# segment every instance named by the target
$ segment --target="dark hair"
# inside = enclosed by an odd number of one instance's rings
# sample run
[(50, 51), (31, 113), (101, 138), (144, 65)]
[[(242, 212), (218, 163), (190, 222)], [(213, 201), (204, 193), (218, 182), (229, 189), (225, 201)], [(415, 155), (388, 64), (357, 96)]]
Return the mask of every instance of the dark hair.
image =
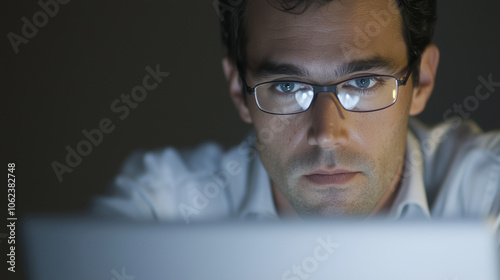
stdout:
[[(436, 0), (394, 0), (398, 6), (401, 13), (403, 26), (402, 31), (404, 39), (406, 43), (409, 63), (420, 59), (422, 53), (426, 46), (430, 44), (433, 36), (436, 19)], [(241, 76), (244, 76), (246, 67), (246, 60), (245, 47), (247, 39), (245, 33), (245, 12), (246, 0), (219, 0), (219, 14), (221, 21), (221, 30), (222, 40), (227, 50), (227, 54), (236, 64)], [(273, 6), (286, 12), (299, 14), (305, 11), (309, 5), (315, 2), (323, 3), (333, 1), (331, 0), (268, 0)], [(419, 63), (418, 62), (414, 70), (417, 75), (413, 75), (414, 85), (418, 84)]]

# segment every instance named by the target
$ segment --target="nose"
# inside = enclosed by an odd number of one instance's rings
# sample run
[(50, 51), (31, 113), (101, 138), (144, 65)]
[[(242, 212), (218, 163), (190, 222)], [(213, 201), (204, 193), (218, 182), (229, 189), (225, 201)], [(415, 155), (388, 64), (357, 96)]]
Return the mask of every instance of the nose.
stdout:
[(310, 124), (308, 132), (308, 143), (311, 145), (316, 145), (323, 149), (332, 149), (338, 146), (346, 145), (349, 136), (346, 126), (345, 112), (332, 92), (322, 92), (318, 94), (314, 103), (310, 109)]

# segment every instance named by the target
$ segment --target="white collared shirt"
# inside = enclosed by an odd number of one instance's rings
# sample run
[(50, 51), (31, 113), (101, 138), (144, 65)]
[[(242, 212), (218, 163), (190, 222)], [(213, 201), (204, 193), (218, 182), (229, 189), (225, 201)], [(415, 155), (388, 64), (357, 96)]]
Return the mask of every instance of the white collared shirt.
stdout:
[[(226, 152), (213, 143), (205, 144), (193, 150), (178, 150), (171, 148), (149, 152), (136, 152), (126, 162), (121, 173), (115, 179), (110, 188), (111, 196), (95, 198), (92, 211), (105, 215), (115, 215), (139, 219), (167, 221), (179, 220), (188, 223), (199, 220), (227, 218), (248, 219), (278, 219), (276, 208), (274, 204), (269, 177), (258, 156), (254, 135), (250, 134), (244, 142)], [(473, 122), (447, 122), (429, 129), (415, 119), (410, 119), (404, 170), (400, 186), (394, 202), (388, 213), (388, 218), (396, 219), (419, 218), (436, 218), (479, 217), (492, 220), (497, 230), (500, 222), (500, 132), (482, 133)]]

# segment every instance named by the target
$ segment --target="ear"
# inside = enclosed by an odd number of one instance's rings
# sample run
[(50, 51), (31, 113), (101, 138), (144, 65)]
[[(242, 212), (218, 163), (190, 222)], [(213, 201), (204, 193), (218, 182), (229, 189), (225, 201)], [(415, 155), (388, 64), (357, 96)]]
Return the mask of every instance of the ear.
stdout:
[(419, 81), (419, 85), (413, 89), (413, 94), (412, 103), (410, 109), (410, 115), (417, 115), (423, 111), (430, 96), (432, 92), (434, 87), (437, 69), (439, 61), (439, 50), (437, 46), (433, 44), (429, 44), (426, 48), (422, 54), (420, 66)]
[(228, 56), (225, 56), (222, 60), (222, 65), (225, 77), (228, 83), (230, 96), (242, 120), (248, 123), (252, 122), (249, 111), (244, 99), (243, 92), (242, 84), (240, 80), (239, 73), (236, 66)]

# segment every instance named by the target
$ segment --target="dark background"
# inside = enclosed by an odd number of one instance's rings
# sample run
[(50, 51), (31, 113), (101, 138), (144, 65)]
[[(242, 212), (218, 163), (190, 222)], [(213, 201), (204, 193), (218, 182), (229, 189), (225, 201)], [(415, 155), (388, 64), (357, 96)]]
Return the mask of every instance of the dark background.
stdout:
[[(34, 1), (1, 0), (0, 5), (1, 32), (0, 83), (2, 165), (6, 174), (7, 162), (16, 162), (16, 213), (18, 217), (26, 213), (43, 212), (75, 211), (84, 209), (91, 197), (102, 192), (127, 155), (137, 149), (151, 149), (171, 145), (179, 147), (191, 147), (208, 140), (221, 143), (226, 147), (237, 144), (249, 129), (239, 118), (229, 98), (220, 64), (223, 53), (218, 31), (218, 17), (212, 1), (72, 1), (65, 5), (60, 5), (58, 13), (48, 21), (28, 43), (19, 45), (19, 53), (15, 53), (7, 37), (9, 31), (21, 35), (22, 16), (32, 21), (33, 14), (42, 8)], [(495, 81), (500, 81), (500, 55), (499, 48), (500, 36), (499, 1), (441, 1), (439, 3), (439, 18), (434, 42), (441, 48), (441, 58), (435, 91), (421, 119), (430, 124), (442, 121), (444, 112), (473, 95), (480, 75), (486, 78), (490, 73)], [(66, 145), (76, 148), (77, 143), (85, 138), (81, 131), (97, 128), (102, 118), (110, 118), (116, 128), (112, 133), (105, 134), (103, 140), (72, 172), (63, 174), (63, 181), (59, 182), (51, 166), (53, 160), (65, 164)], [(109, 105), (123, 93), (129, 94), (133, 87), (142, 83), (148, 64), (154, 68), (157, 64), (170, 75), (121, 121)], [(499, 128), (500, 87), (487, 100), (479, 102), (477, 109), (468, 113), (486, 130)], [(0, 205), (6, 208), (7, 202)]]
[[(19, 53), (15, 54), (7, 36), (10, 31), (20, 35), (24, 15), (32, 21), (33, 14), (41, 9), (35, 1), (0, 1), (1, 35), (1, 92), (2, 157), (5, 173), (7, 162), (15, 161), (17, 178), (17, 213), (82, 210), (92, 196), (101, 193), (128, 154), (137, 149), (150, 149), (171, 145), (179, 147), (191, 147), (207, 140), (218, 141), (226, 147), (237, 144), (250, 127), (240, 120), (229, 98), (220, 64), (223, 49), (219, 41), (218, 17), (212, 1), (72, 1), (65, 5), (60, 5), (58, 13), (27, 43), (19, 45)], [(441, 58), (435, 91), (421, 119), (431, 124), (443, 121), (443, 113), (455, 103), (462, 104), (467, 96), (473, 96), (480, 75), (487, 77), (490, 73), (495, 81), (500, 81), (499, 20), (499, 1), (440, 1), (435, 43), (441, 48)], [(65, 164), (66, 145), (76, 148), (77, 143), (85, 138), (81, 131), (97, 128), (100, 120), (107, 117), (111, 119), (116, 128), (112, 133), (104, 135), (103, 141), (70, 173), (63, 174), (63, 181), (59, 182), (51, 166), (53, 160)], [(109, 105), (123, 93), (129, 94), (133, 87), (142, 83), (147, 64), (155, 68), (156, 63), (170, 75), (121, 121)], [(478, 108), (469, 115), (485, 129), (499, 128), (500, 87), (486, 101), (480, 101)]]

